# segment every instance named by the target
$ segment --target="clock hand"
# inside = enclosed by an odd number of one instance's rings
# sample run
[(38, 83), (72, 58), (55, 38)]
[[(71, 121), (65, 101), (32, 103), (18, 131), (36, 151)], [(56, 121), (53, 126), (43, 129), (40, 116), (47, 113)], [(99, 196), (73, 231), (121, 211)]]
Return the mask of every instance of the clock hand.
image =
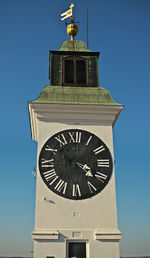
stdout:
[(87, 166), (87, 164), (83, 165), (81, 163), (77, 162), (76, 165), (78, 165), (86, 174), (86, 176), (90, 176), (93, 177), (93, 175), (92, 175), (90, 167)]

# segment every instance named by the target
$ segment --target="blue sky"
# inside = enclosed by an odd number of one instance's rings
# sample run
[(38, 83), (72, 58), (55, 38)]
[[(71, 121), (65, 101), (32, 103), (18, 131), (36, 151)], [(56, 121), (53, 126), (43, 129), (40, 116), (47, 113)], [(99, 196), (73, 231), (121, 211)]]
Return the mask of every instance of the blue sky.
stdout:
[[(150, 92), (150, 0), (107, 0), (75, 1), (74, 11), (76, 19), (80, 21), (78, 39), (86, 41), (86, 7), (89, 11), (89, 48), (93, 51), (100, 51), (99, 66), (100, 85), (110, 91), (113, 98), (119, 103), (124, 104), (124, 108), (114, 128), (114, 144), (116, 164), (116, 182), (118, 217), (119, 228), (123, 234), (120, 244), (121, 256), (150, 255), (150, 167), (149, 163), (150, 147), (150, 106), (149, 102)], [(36, 161), (36, 143), (31, 140), (30, 128), (27, 101), (37, 98), (42, 88), (49, 85), (48, 74), (49, 56), (49, 50), (58, 49), (62, 41), (68, 39), (65, 29), (65, 24), (60, 19), (60, 14), (69, 8), (70, 1), (54, 0), (0, 0), (0, 83), (1, 95), (0, 108), (1, 112), (0, 141), (0, 208), (0, 255), (15, 255), (30, 256), (33, 246), (30, 233), (33, 229), (34, 223), (35, 182), (32, 176), (32, 171)]]

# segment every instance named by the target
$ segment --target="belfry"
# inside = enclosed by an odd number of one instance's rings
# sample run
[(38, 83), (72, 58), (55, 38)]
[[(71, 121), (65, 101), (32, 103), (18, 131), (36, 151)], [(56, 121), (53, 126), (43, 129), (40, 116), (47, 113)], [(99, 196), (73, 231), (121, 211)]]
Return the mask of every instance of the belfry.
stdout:
[(115, 170), (113, 146), (113, 127), (124, 105), (116, 103), (111, 97), (110, 93), (99, 85), (98, 64), (99, 52), (93, 52), (88, 49), (84, 42), (74, 39), (78, 32), (78, 28), (74, 21), (73, 14), (73, 4), (71, 4), (70, 9), (62, 14), (62, 20), (69, 18), (70, 22), (67, 28), (67, 32), (71, 39), (63, 41), (59, 49), (54, 51), (50, 51), (50, 64), (49, 72), (50, 84), (42, 89), (39, 98), (29, 102), (29, 110), (32, 139), (38, 142), (37, 157), (36, 202), (35, 209), (35, 225), (32, 233), (32, 237), (34, 241), (34, 258), (120, 258), (119, 247), (119, 241), (121, 238), (121, 233), (118, 228), (117, 217), (115, 183)]

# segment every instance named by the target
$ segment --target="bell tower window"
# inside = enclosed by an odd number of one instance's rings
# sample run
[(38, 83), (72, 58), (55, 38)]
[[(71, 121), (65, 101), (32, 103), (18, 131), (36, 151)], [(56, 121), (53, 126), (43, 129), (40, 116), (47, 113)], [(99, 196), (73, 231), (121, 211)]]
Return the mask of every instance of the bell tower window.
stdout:
[(82, 58), (64, 58), (63, 63), (63, 85), (83, 86), (87, 86), (87, 60)]
[(74, 83), (74, 61), (72, 60), (65, 60), (64, 62), (65, 70), (64, 68), (65, 72), (64, 70), (65, 74), (64, 79), (64, 83), (69, 84)]

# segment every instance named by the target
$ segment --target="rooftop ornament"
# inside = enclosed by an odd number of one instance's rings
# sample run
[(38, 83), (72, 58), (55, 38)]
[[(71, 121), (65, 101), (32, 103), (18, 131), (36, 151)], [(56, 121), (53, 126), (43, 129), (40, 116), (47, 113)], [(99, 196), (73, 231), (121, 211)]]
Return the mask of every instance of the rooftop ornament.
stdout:
[(73, 10), (74, 4), (72, 3), (71, 2), (70, 9), (60, 15), (63, 17), (61, 19), (62, 21), (68, 18), (70, 18), (70, 22), (69, 25), (68, 25), (66, 30), (68, 35), (70, 36), (71, 40), (72, 41), (73, 41), (75, 36), (77, 35), (79, 30), (77, 25), (75, 24), (73, 14)]

